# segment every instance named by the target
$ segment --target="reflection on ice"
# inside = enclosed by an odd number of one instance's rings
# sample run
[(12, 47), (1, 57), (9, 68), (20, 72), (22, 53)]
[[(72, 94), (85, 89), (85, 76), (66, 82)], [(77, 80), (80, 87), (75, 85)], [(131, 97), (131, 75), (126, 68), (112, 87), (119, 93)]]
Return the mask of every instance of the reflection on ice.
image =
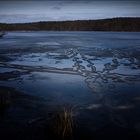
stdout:
[(60, 56), (60, 54), (56, 53), (31, 53), (33, 54), (23, 55), (19, 57), (18, 56), (16, 60), (11, 62), (11, 64), (25, 65), (30, 66), (45, 66), (49, 67), (64, 68), (71, 68), (73, 64), (74, 63), (70, 60), (68, 59), (64, 59), (60, 60), (55, 58)]
[(88, 106), (87, 109), (89, 109), (89, 110), (101, 108), (103, 106), (100, 104), (92, 104)]
[(55, 46), (60, 45), (60, 43), (56, 42), (37, 42), (39, 43), (35, 43), (40, 46), (45, 46), (49, 45), (50, 47), (50, 45)]
[[(18, 64), (22, 70), (22, 66), (24, 69), (28, 65), (27, 70), (30, 68), (34, 71), (38, 69), (35, 69), (40, 67), (40, 71), (41, 71), (46, 68), (46, 71), (59, 72), (63, 73), (64, 71), (72, 74), (73, 72), (78, 75), (84, 76), (85, 77), (85, 81), (88, 87), (94, 91), (92, 92), (101, 92), (105, 90), (115, 89), (117, 85), (115, 84), (122, 82), (128, 84), (140, 81), (140, 76), (139, 63), (138, 59), (133, 57), (129, 57), (128, 54), (122, 54), (125, 52), (118, 51), (114, 51), (112, 52), (113, 56), (111, 57), (105, 57), (99, 56), (101, 57), (94, 55), (86, 55), (78, 49), (76, 48), (68, 48), (61, 52), (53, 52), (35, 53), (25, 54), (16, 57), (16, 60), (10, 62), (11, 65), (15, 66), (15, 69)], [(99, 55), (100, 50), (98, 48), (98, 55)], [(72, 72), (67, 72), (70, 71)]]
[(119, 106), (112, 108), (114, 109), (123, 110), (127, 109), (131, 109), (135, 107), (134, 105), (119, 105)]

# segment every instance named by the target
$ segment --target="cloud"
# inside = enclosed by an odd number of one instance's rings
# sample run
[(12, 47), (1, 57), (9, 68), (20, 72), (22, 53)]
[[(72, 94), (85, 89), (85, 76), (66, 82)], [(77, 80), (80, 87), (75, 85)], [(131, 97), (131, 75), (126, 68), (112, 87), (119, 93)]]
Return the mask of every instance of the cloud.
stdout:
[(58, 6), (54, 6), (54, 7), (51, 8), (55, 10), (60, 10), (62, 8)]

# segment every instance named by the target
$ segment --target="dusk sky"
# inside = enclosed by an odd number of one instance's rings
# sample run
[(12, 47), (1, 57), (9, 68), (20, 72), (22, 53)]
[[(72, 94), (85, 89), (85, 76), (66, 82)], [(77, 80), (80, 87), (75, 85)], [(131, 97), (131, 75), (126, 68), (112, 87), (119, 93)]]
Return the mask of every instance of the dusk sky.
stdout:
[(140, 17), (140, 1), (127, 0), (117, 1), (100, 0), (96, 1), (90, 0), (85, 0), (81, 1), (77, 0), (67, 0), (63, 1), (57, 0), (42, 0), (44, 1), (36, 0), (29, 1), (25, 0), (24, 1), (20, 0), (18, 1), (10, 0), (8, 1), (4, 0), (0, 0), (0, 22), (3, 23), (3, 22), (10, 23), (28, 22), (43, 21), (57, 21), (72, 20), (93, 19), (100, 19), (116, 17)]

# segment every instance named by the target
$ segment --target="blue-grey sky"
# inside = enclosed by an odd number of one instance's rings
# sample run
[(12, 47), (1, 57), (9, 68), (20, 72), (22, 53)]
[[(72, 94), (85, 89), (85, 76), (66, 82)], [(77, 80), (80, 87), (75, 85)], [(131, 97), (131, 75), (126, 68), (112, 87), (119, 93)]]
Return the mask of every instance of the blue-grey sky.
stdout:
[(31, 1), (23, 0), (25, 1), (20, 0), (16, 1), (12, 0), (0, 0), (0, 22), (13, 23), (25, 22), (46, 21), (57, 21), (72, 20), (93, 19), (100, 19), (116, 17), (140, 17), (140, 1), (138, 0), (135, 1), (131, 0), (123, 0), (119, 1), (115, 0), (110, 1), (108, 0), (82, 0), (84, 1), (76, 0), (67, 0), (63, 1), (57, 0), (41, 0), (43, 1), (37, 0), (29, 0)]

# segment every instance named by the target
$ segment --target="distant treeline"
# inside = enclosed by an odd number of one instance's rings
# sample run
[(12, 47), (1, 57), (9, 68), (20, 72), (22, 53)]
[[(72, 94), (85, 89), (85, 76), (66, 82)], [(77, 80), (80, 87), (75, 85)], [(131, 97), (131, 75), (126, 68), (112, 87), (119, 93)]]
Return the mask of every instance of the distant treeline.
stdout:
[(140, 31), (140, 18), (113, 18), (111, 19), (91, 20), (85, 20), (67, 21), (56, 21), (42, 22), (24, 23), (8, 24), (4, 23), (0, 23), (0, 30), (7, 31), (44, 31), (44, 30), (51, 31), (138, 31), (136, 32)]

